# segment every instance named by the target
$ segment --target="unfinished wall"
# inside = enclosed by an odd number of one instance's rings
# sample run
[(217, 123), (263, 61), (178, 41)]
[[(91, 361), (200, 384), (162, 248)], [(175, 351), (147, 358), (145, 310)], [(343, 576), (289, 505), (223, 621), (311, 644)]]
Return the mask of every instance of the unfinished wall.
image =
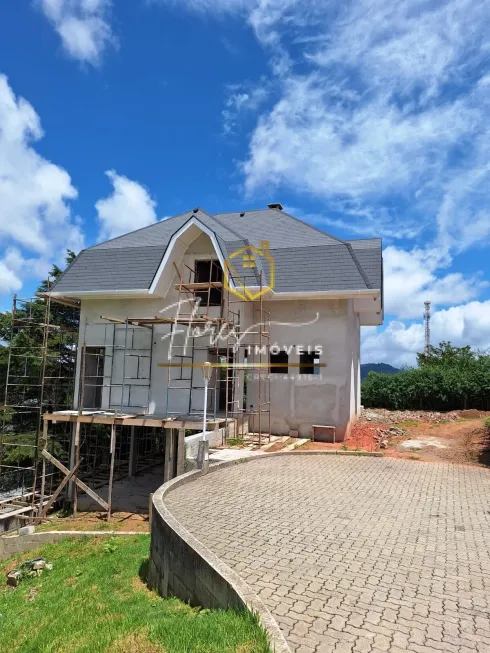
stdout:
[[(300, 436), (310, 437), (312, 424), (334, 425), (338, 439), (342, 440), (360, 409), (360, 321), (356, 306), (361, 300), (334, 299), (324, 300), (298, 300), (264, 301), (264, 307), (271, 312), (271, 345), (292, 348), (288, 362), (299, 364), (300, 357), (296, 347), (322, 346), (320, 362), (326, 364), (319, 375), (299, 375), (299, 368), (290, 368), (286, 375), (271, 375), (270, 398), (267, 394), (267, 381), (262, 384), (262, 402), (271, 400), (271, 433), (285, 435), (291, 430), (299, 431)], [(169, 414), (185, 414), (202, 411), (204, 388), (200, 369), (193, 369), (193, 389), (190, 393), (191, 371), (184, 372), (182, 380), (175, 378), (181, 371), (173, 370), (171, 384), (174, 388), (168, 390), (169, 404), (167, 408), (168, 369), (158, 364), (168, 362), (170, 325), (155, 325), (153, 329), (151, 365), (147, 371), (151, 377), (149, 396), (143, 382), (140, 387), (132, 388), (132, 400), (126, 388), (122, 405), (129, 410), (139, 411), (145, 400), (151, 414), (164, 415)], [(88, 346), (100, 346), (100, 339), (91, 336), (91, 327), (84, 331), (88, 322), (100, 322), (102, 314), (123, 320), (128, 317), (175, 316), (179, 296), (176, 287), (178, 276), (165, 269), (165, 285), (156, 285), (159, 293), (169, 289), (166, 297), (91, 299), (82, 300), (80, 336), (80, 346), (86, 337)], [(181, 270), (183, 261), (192, 269), (196, 259), (214, 258), (212, 241), (202, 233), (189, 243), (180, 243), (168, 265), (173, 269), (173, 261)], [(255, 303), (234, 303), (233, 309), (241, 311), (242, 333), (261, 320)], [(104, 372), (106, 382), (122, 379), (123, 357), (121, 351), (111, 362), (107, 360)], [(209, 352), (210, 340), (207, 336), (194, 341), (202, 349), (194, 351), (194, 357), (185, 360), (198, 364), (211, 359)], [(247, 409), (256, 411), (259, 399), (253, 371), (248, 374)], [(192, 353), (188, 327), (180, 325), (173, 344), (179, 346), (182, 353)], [(104, 407), (113, 408), (121, 404), (121, 394), (113, 390), (109, 399), (108, 390), (104, 389)], [(211, 414), (218, 408), (218, 399), (212, 389), (215, 384), (211, 381), (207, 407)], [(244, 386), (243, 372), (238, 372), (236, 407), (241, 406)], [(258, 342), (257, 334), (243, 337), (243, 344)], [(209, 314), (216, 318), (220, 315), (221, 307), (210, 307)], [(256, 415), (251, 421), (251, 430), (258, 430), (258, 420)], [(234, 361), (243, 361), (244, 350), (242, 346)], [(263, 414), (262, 429), (268, 430), (268, 416)], [(190, 313), (192, 308), (181, 304), (180, 313)], [(261, 359), (264, 364), (268, 362), (267, 352)], [(219, 346), (227, 347), (223, 341)]]
[[(352, 419), (354, 419), (358, 410), (357, 375), (359, 356), (359, 319), (353, 310), (351, 300), (293, 300), (269, 302), (265, 305), (271, 312), (271, 345), (290, 348), (289, 363), (299, 364), (300, 357), (296, 347), (322, 346), (321, 362), (327, 365), (317, 374), (300, 375), (297, 367), (290, 367), (287, 374), (273, 374), (270, 381), (271, 427), (273, 434), (286, 435), (291, 430), (298, 430), (301, 437), (311, 437), (313, 423), (336, 426), (337, 439), (342, 440)], [(254, 406), (258, 405), (257, 382), (249, 381), (246, 404)]]
[[(126, 344), (128, 355), (124, 356), (124, 351), (111, 348), (113, 343), (120, 345), (125, 343), (125, 326), (103, 325), (102, 316), (120, 319), (143, 317), (174, 317), (178, 309), (181, 314), (191, 314), (193, 309), (187, 300), (191, 295), (180, 295), (175, 287), (180, 279), (173, 265), (174, 261), (186, 282), (190, 279), (188, 270), (184, 264), (193, 270), (195, 260), (216, 259), (211, 239), (205, 234), (201, 234), (190, 244), (177, 250), (169, 265), (174, 272), (173, 277), (166, 280), (169, 290), (166, 296), (89, 299), (82, 300), (75, 394), (78, 398), (82, 347), (84, 340), (88, 347), (104, 347), (106, 351), (102, 407), (108, 409), (123, 407), (130, 412), (141, 412), (142, 407), (147, 405), (151, 414), (167, 415), (167, 393), (169, 400), (169, 411), (173, 414), (185, 414), (202, 411), (204, 396), (204, 383), (199, 369), (172, 370), (170, 388), (168, 388), (169, 370), (158, 363), (168, 363), (171, 325), (155, 325), (152, 331), (148, 329), (130, 330)], [(173, 351), (190, 356), (192, 349), (189, 327), (182, 325), (174, 327)], [(185, 362), (198, 364), (210, 359), (207, 350), (209, 338), (195, 339), (196, 346), (193, 358), (186, 358)], [(220, 317), (221, 309), (218, 305), (199, 309), (198, 314), (207, 311), (211, 317)], [(214, 413), (215, 395), (211, 381), (208, 399), (208, 410)], [(151, 348), (151, 359), (137, 361), (137, 352)], [(123, 376), (130, 379), (125, 385), (124, 391), (116, 386), (122, 383)], [(190, 391), (191, 373), (194, 390)], [(136, 342), (132, 344), (132, 337)]]

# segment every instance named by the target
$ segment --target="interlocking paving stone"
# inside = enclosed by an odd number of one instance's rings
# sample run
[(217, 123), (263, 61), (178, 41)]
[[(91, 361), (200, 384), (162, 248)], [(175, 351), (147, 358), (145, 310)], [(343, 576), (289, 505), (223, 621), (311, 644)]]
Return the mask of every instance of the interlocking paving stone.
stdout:
[(300, 455), (273, 457), (226, 468), (171, 491), (164, 502), (186, 528), (250, 584), (274, 615), (295, 653), (349, 652), (428, 653), (433, 652), (490, 653), (490, 471), (480, 468), (389, 459)]

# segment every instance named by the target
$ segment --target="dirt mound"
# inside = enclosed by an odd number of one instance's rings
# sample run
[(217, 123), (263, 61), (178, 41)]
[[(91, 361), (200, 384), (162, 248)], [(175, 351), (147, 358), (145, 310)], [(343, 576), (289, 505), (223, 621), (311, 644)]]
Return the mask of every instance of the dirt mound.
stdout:
[(447, 412), (429, 411), (393, 410), (374, 408), (363, 408), (361, 412), (360, 422), (371, 422), (379, 424), (391, 424), (416, 423), (420, 422), (429, 423), (454, 422), (460, 419), (472, 419), (481, 418), (490, 415), (490, 412), (475, 410), (459, 410)]

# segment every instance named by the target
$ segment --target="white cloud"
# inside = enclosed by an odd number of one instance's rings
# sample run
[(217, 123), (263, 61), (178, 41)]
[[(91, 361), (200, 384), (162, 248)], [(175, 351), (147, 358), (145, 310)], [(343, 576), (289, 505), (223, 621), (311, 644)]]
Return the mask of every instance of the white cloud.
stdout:
[[(440, 248), (460, 251), (490, 237), (490, 216), (485, 207), (490, 204), (490, 145), (487, 59), (490, 48), (490, 14), (485, 3), (471, 0), (447, 0), (437, 3), (402, 0), (392, 3), (381, 0), (352, 0), (341, 3), (324, 0), (306, 3), (292, 0), (160, 0), (197, 13), (243, 14), (269, 55), (274, 87), (281, 92), (278, 101), (260, 117), (251, 136), (249, 154), (242, 167), (249, 196), (272, 186), (307, 194), (326, 202), (326, 212), (341, 207), (353, 231), (367, 231), (366, 224), (380, 207), (393, 207), (390, 226), (385, 220), (377, 229), (402, 236), (420, 233), (419, 225), (429, 223)], [(225, 105), (225, 132), (233, 129), (234, 113)]]
[(408, 251), (390, 245), (383, 251), (385, 313), (395, 315), (399, 318), (408, 319), (420, 316), (423, 310), (423, 302), (429, 298), (432, 302), (434, 307), (457, 305), (477, 297), (489, 284), (478, 276), (466, 278), (459, 272), (445, 272), (445, 268), (450, 265), (451, 259), (440, 249), (415, 249)]
[[(431, 342), (435, 345), (444, 340), (449, 341), (456, 346), (463, 346), (470, 345), (476, 350), (490, 350), (490, 300), (481, 302), (475, 301), (434, 312), (431, 319)], [(365, 327), (362, 332), (362, 362), (385, 362), (398, 367), (405, 365), (414, 365), (416, 361), (416, 353), (424, 351), (424, 326), (422, 320), (408, 325), (396, 320), (390, 322), (384, 331), (374, 327)]]
[(148, 191), (139, 183), (117, 174), (114, 170), (105, 172), (113, 185), (113, 193), (109, 196), (96, 202), (96, 208), (100, 225), (99, 240), (106, 240), (148, 225), (157, 221), (155, 209), (156, 203), (151, 197)]
[(12, 269), (8, 265), (4, 260), (0, 260), (0, 294), (16, 292), (22, 288), (22, 281)]
[(110, 25), (109, 18), (112, 4), (112, 0), (40, 0), (41, 8), (56, 30), (61, 38), (64, 49), (72, 57), (80, 61), (96, 65), (100, 62), (101, 55), (108, 46), (117, 44)]
[(265, 85), (265, 80), (262, 80), (264, 85), (260, 84), (255, 86), (245, 85), (231, 85), (227, 88), (228, 96), (225, 103), (225, 108), (222, 112), (223, 122), (223, 133), (226, 135), (231, 134), (236, 131), (241, 116), (248, 113), (253, 114), (262, 106), (269, 96), (269, 91)]
[(4, 292), (19, 290), (22, 281), (42, 270), (47, 270), (53, 261), (63, 264), (65, 248), (70, 248), (77, 251), (83, 246), (83, 237), (78, 220), (71, 216), (70, 201), (77, 199), (77, 191), (72, 184), (69, 174), (62, 168), (40, 156), (32, 145), (44, 136), (39, 117), (32, 106), (22, 97), (16, 98), (5, 76), (0, 74), (0, 247), (6, 252), (0, 263), (0, 285)]
[(209, 12), (217, 14), (235, 13), (252, 10), (256, 5), (258, 0), (156, 0), (154, 1), (173, 6), (177, 8), (200, 13), (205, 13)]
[(366, 330), (363, 350), (367, 359), (414, 363), (414, 353), (423, 347), (423, 323), (405, 324), (401, 321), (421, 317), (424, 299), (431, 299), (434, 309), (433, 336), (479, 347), (488, 342), (483, 332), (489, 316), (488, 302), (473, 302), (487, 285), (480, 275), (466, 276), (452, 268), (455, 255), (472, 247), (489, 245), (490, 236), (490, 115), (488, 59), (490, 48), (490, 16), (486, 3), (472, 0), (447, 0), (435, 3), (416, 0), (351, 0), (341, 3), (324, 0), (306, 3), (295, 0), (261, 0), (239, 3), (222, 0), (182, 0), (182, 7), (217, 13), (228, 11), (246, 12), (248, 21), (269, 54), (275, 90), (281, 95), (275, 104), (262, 113), (251, 136), (248, 155), (242, 166), (246, 191), (250, 196), (274, 186), (322, 201), (325, 208), (320, 214), (302, 216), (322, 227), (337, 227), (358, 235), (379, 235), (404, 241), (404, 246), (385, 248), (385, 311), (398, 317), (383, 331)]

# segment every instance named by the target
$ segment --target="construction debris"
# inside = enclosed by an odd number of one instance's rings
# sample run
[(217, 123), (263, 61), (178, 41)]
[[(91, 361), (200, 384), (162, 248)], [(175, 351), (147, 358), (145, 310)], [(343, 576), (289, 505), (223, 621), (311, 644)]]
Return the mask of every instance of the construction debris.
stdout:
[(360, 420), (364, 422), (373, 422), (379, 424), (394, 424), (406, 422), (425, 422), (438, 423), (447, 421), (452, 422), (461, 418), (462, 411), (453, 411), (445, 413), (433, 411), (428, 411), (392, 410), (377, 408), (371, 408), (367, 409), (363, 408), (361, 412)]
[(54, 566), (43, 558), (36, 558), (38, 559), (28, 560), (22, 563), (18, 569), (11, 571), (7, 574), (7, 585), (11, 587), (17, 587), (24, 578), (31, 578), (39, 576), (45, 570), (51, 571)]
[(407, 433), (404, 429), (392, 426), (388, 428), (376, 428), (375, 431), (374, 438), (377, 444), (376, 449), (383, 449), (387, 448), (388, 444), (388, 439), (391, 437), (398, 437), (403, 436)]

